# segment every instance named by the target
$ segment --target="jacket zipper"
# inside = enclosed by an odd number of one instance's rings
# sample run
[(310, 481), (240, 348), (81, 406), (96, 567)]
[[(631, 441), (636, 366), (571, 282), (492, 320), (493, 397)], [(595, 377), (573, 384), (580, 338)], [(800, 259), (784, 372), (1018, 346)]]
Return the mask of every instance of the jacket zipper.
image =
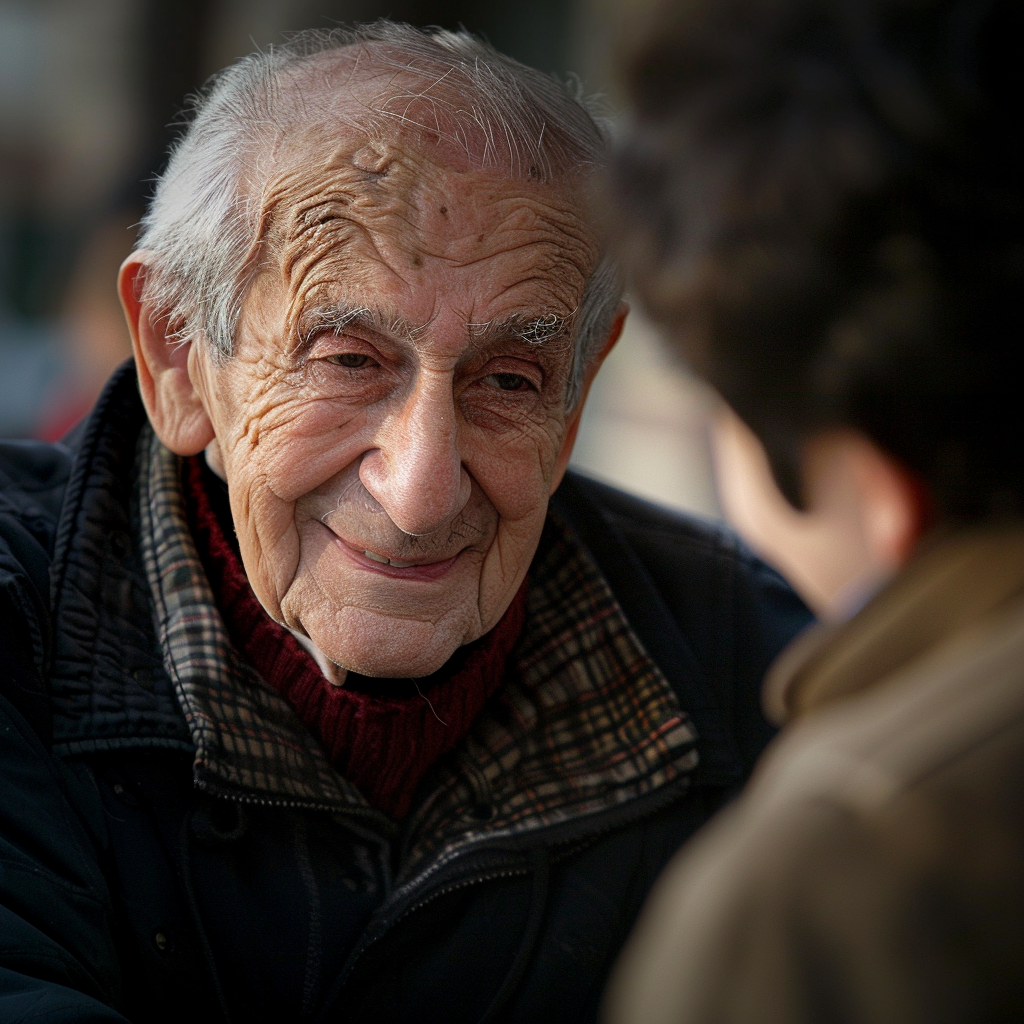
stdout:
[[(364, 939), (352, 952), (341, 971), (316, 1021), (322, 1022), (327, 1012), (335, 1005), (345, 986), (352, 976), (359, 960), (409, 916), (442, 897), (480, 883), (529, 874), (529, 866), (509, 864), (503, 867), (465, 876), (448, 884), (443, 883), (426, 895), (402, 909), (395, 917), (383, 920), (373, 935)], [(663, 809), (681, 797), (689, 787), (690, 777), (686, 775), (687, 786), (667, 786), (658, 791), (640, 808), (628, 808), (621, 814), (608, 815), (603, 824), (575, 843), (564, 843), (561, 851), (552, 857), (553, 862), (567, 859), (596, 842), (600, 837)], [(476, 849), (457, 856), (446, 862), (433, 865), (402, 888), (407, 891), (422, 887), (435, 874), (470, 853), (479, 854), (486, 851)]]
[(195, 779), (194, 783), (197, 789), (216, 797), (254, 806), (267, 807), (327, 813), (333, 816), (349, 815), (363, 823), (380, 826), (380, 840), (389, 841), (397, 834), (397, 826), (383, 815), (371, 809), (350, 805), (341, 806), (281, 797), (264, 797), (223, 787), (204, 779)]
[(449, 884), (438, 887), (419, 901), (405, 908), (397, 917), (390, 921), (378, 932), (371, 937), (364, 939), (351, 954), (338, 976), (328, 996), (315, 1020), (315, 1024), (321, 1024), (327, 1015), (336, 1005), (345, 986), (352, 976), (361, 957), (376, 945), (400, 923), (412, 914), (435, 901), (454, 892), (485, 882), (525, 875), (529, 874), (529, 867), (525, 865), (516, 868), (510, 867), (469, 876)]

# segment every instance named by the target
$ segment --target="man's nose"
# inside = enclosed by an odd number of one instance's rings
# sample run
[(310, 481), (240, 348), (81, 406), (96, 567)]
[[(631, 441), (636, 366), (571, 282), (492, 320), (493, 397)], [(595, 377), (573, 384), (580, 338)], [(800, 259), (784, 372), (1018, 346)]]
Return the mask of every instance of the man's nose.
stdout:
[(363, 457), (358, 474), (363, 485), (404, 533), (419, 536), (428, 535), (446, 526), (468, 504), (472, 482), (462, 465), (458, 425), (450, 377), (434, 380), (421, 380), (399, 410), (385, 420), (378, 433), (376, 446)]

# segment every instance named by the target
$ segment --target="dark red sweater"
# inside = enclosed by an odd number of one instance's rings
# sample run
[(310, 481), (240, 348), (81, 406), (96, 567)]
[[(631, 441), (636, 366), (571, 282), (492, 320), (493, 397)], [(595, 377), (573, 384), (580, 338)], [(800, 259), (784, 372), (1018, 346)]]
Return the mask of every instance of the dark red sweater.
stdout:
[(373, 679), (349, 673), (343, 686), (332, 685), (293, 635), (269, 617), (252, 591), (243, 567), (231, 523), (225, 484), (211, 473), (201, 455), (185, 460), (184, 482), (191, 530), (232, 642), (263, 678), (286, 698), (309, 729), (320, 739), (336, 767), (376, 807), (397, 819), (407, 814), (417, 784), (434, 762), (466, 734), (479, 711), (500, 684), (525, 620), (526, 581), (499, 623), (485, 636), (459, 649), (439, 672), (421, 679)]

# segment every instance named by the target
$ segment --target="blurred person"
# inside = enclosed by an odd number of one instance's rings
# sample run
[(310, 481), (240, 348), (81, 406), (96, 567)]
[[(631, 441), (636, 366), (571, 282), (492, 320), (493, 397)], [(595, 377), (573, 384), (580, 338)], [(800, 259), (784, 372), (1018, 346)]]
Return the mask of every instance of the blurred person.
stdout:
[(948, 0), (698, 0), (662, 7), (627, 65), (632, 116), (616, 165), (616, 196), (625, 251), (646, 303), (690, 362), (729, 403), (716, 436), (723, 504), (759, 548), (786, 570), (825, 621), (796, 640), (768, 673), (764, 706), (786, 728), (765, 754), (746, 793), (678, 856), (654, 891), (610, 985), (605, 1018), (611, 1024), (702, 1022), (935, 1022), (1024, 1020), (1024, 463), (1020, 450), (1020, 296), (1024, 290), (1022, 126), (1016, 52), (1023, 27), (1020, 3)]
[(61, 445), (0, 446), (0, 716), (0, 1020), (592, 1021), (606, 975), (653, 879), (677, 847), (740, 785), (770, 734), (756, 698), (763, 670), (808, 616), (784, 582), (721, 532), (565, 473), (586, 392), (623, 321), (617, 278), (587, 213), (590, 179), (605, 157), (604, 131), (570, 90), (466, 35), (380, 23), (357, 31), (305, 35), (226, 70), (203, 97), (162, 178), (119, 282), (135, 358), (112, 378), (87, 421)]

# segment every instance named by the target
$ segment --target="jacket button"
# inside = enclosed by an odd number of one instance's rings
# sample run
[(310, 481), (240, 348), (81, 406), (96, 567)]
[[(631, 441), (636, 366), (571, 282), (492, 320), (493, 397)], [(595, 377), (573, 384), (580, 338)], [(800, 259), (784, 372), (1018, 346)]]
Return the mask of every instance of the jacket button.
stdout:
[(139, 800), (127, 785), (119, 778), (115, 776), (110, 782), (110, 787), (111, 791), (118, 801), (128, 806), (135, 807), (139, 806)]
[(153, 934), (153, 942), (157, 950), (162, 953), (170, 953), (174, 951), (174, 944), (164, 931), (156, 930)]

